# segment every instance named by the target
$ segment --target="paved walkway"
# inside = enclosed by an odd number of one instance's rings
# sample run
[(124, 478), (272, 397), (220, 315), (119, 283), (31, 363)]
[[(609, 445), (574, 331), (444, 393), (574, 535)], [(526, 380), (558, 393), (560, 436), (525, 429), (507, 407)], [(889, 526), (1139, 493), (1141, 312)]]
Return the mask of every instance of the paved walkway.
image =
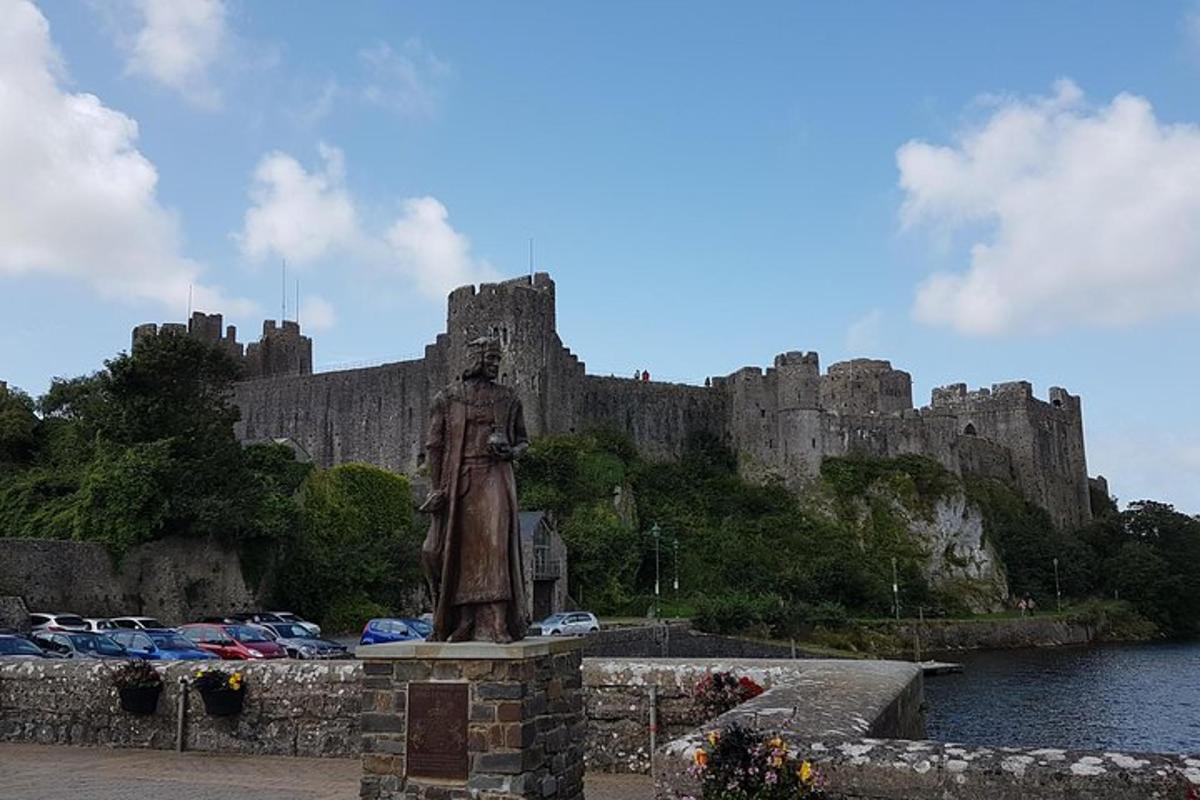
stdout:
[[(9, 744), (0, 744), (0, 798), (7, 800), (156, 800), (181, 797), (187, 800), (357, 800), (360, 762), (356, 759), (320, 759), (271, 756), (239, 756), (143, 750)], [(640, 800), (653, 797), (652, 785), (646, 776), (590, 775), (587, 779), (586, 800)]]

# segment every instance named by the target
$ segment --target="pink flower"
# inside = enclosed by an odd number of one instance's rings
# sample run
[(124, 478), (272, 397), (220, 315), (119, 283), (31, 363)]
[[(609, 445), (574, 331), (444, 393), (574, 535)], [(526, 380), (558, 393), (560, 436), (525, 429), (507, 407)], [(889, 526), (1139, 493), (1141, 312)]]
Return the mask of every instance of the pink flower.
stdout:
[(772, 771), (768, 771), (766, 774), (764, 779), (767, 784), (772, 785), (776, 784), (778, 780), (778, 776), (776, 772)]

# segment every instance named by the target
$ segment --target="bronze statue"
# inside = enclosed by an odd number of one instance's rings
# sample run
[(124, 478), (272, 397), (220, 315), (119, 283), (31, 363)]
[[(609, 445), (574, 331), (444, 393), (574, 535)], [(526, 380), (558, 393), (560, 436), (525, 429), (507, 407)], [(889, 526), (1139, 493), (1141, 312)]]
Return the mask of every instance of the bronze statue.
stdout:
[(498, 340), (482, 337), (469, 343), (469, 363), (460, 380), (437, 395), (431, 409), (426, 446), (432, 491), (420, 509), (433, 516), (422, 551), (422, 561), (434, 603), (432, 641), (462, 641), (479, 640), (503, 643), (523, 638), (526, 626), (518, 508), (512, 462), (529, 447), (521, 403), (511, 389), (496, 383), (501, 356)]

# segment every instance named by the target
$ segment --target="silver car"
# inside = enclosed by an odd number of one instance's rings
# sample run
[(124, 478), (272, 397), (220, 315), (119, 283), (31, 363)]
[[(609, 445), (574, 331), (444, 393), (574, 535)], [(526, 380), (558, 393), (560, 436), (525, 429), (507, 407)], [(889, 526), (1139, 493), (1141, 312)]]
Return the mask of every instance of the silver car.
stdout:
[(64, 612), (35, 612), (30, 614), (30, 626), (32, 630), (66, 630), (83, 631), (88, 630), (88, 624), (82, 617), (76, 614)]
[(600, 630), (599, 622), (595, 615), (589, 612), (564, 612), (562, 613), (554, 614), (542, 621), (540, 625), (543, 635), (576, 635), (596, 632)]

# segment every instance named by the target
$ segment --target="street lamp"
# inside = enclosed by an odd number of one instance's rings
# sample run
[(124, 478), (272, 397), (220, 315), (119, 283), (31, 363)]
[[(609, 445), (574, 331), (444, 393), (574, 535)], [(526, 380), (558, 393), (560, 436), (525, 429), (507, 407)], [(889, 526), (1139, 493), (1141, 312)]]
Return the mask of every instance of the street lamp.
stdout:
[(896, 620), (900, 621), (900, 604), (898, 590), (898, 581), (897, 558), (892, 556), (893, 585), (892, 583), (894, 602), (894, 611)]
[(655, 522), (652, 527), (651, 532), (654, 539), (655, 547), (655, 619), (660, 618), (660, 533), (661, 533), (659, 525)]
[(1062, 609), (1061, 596), (1061, 592), (1059, 576), (1059, 560), (1056, 556), (1053, 560), (1055, 578), (1057, 611), (1061, 613)]
[(678, 597), (679, 584), (678, 561), (678, 536), (676, 535), (673, 539), (673, 548), (674, 552), (673, 557), (674, 574), (673, 589), (676, 601)]

